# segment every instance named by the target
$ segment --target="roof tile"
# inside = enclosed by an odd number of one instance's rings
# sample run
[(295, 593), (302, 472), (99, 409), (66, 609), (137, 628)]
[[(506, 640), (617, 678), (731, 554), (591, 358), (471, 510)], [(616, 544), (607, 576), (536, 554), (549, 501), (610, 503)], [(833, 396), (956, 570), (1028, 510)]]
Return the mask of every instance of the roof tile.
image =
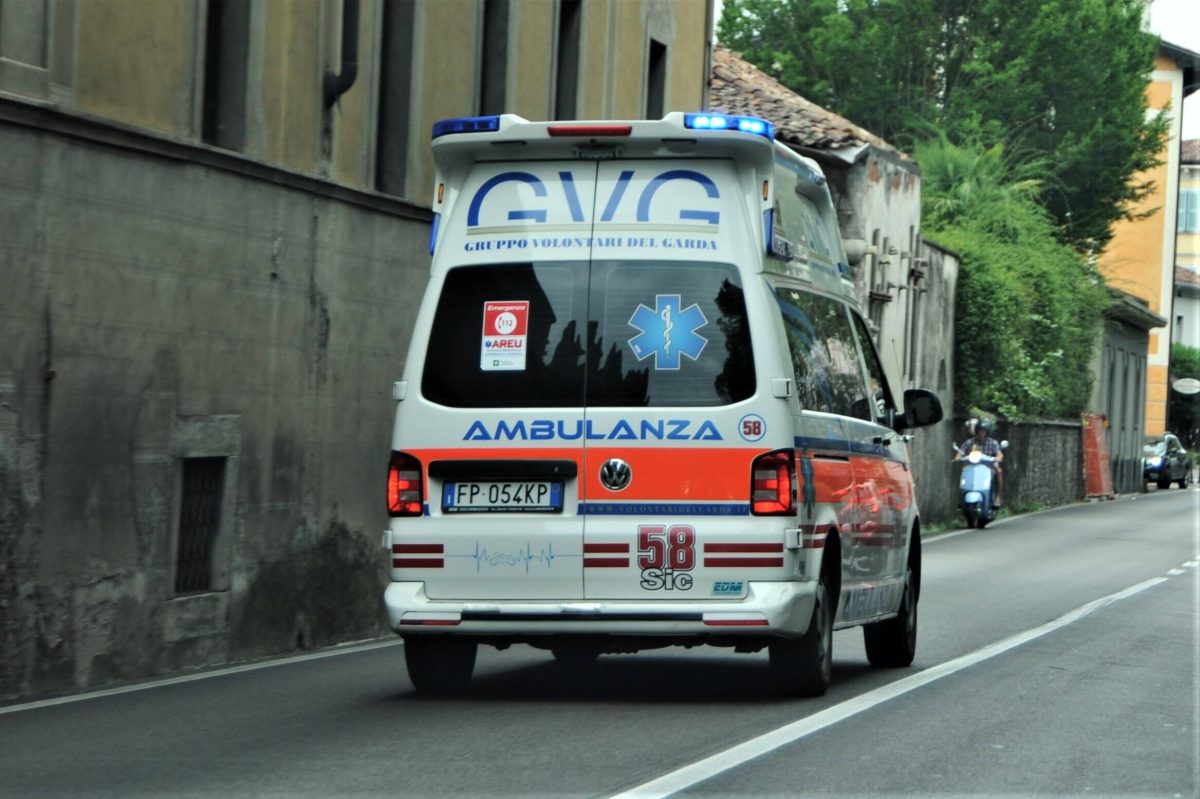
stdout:
[(710, 100), (713, 109), (729, 113), (753, 115), (768, 119), (775, 125), (776, 137), (781, 141), (799, 146), (836, 152), (855, 149), (867, 144), (902, 158), (908, 158), (883, 139), (848, 120), (823, 108), (794, 92), (744, 59), (741, 55), (717, 44), (713, 52), (713, 69)]

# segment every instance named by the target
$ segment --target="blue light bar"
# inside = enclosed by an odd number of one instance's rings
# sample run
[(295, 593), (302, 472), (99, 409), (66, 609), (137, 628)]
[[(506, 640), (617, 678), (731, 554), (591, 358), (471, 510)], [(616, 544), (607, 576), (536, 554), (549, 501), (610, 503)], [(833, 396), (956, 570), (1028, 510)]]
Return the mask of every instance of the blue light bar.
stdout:
[(494, 132), (499, 130), (499, 116), (485, 116), (481, 117), (455, 118), (442, 120), (434, 124), (432, 131), (432, 139), (445, 135), (463, 133)]
[(437, 238), (440, 226), (441, 214), (435, 212), (432, 221), (429, 245), (429, 252), (431, 256), (435, 253)]
[(685, 128), (700, 130), (734, 130), (762, 136), (771, 141), (774, 137), (774, 129), (771, 123), (761, 118), (745, 116), (735, 116), (720, 114), (686, 114), (684, 120)]

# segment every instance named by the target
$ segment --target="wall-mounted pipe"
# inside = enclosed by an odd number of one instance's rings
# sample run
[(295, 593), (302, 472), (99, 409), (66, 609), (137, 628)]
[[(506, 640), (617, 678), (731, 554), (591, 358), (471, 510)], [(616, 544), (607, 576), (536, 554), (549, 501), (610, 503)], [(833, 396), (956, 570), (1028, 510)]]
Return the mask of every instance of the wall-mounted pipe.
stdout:
[(357, 74), (360, 6), (360, 0), (342, 0), (341, 65), (339, 73), (335, 74), (327, 69), (323, 82), (324, 107), (329, 108), (354, 84)]

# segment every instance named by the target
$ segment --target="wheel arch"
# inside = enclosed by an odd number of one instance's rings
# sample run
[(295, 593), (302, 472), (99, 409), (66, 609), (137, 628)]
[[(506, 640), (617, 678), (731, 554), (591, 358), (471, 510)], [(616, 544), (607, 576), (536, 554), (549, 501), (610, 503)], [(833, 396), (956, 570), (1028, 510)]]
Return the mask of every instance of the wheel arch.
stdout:
[(913, 581), (914, 599), (919, 601), (921, 588), (922, 558), (921, 526), (919, 516), (913, 519), (912, 528), (910, 532), (910, 539), (907, 562), (913, 573)]
[(833, 614), (835, 618), (840, 605), (842, 580), (842, 562), (840, 537), (836, 525), (830, 525), (824, 543), (821, 570), (821, 577), (826, 583), (827, 594), (834, 600)]

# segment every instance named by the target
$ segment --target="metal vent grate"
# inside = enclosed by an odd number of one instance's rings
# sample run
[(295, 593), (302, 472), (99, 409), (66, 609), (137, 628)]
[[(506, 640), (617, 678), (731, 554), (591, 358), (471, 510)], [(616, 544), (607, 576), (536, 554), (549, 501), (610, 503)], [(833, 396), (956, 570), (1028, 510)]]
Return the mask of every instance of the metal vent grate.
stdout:
[(183, 478), (175, 588), (177, 594), (212, 590), (212, 553), (219, 531), (226, 458), (222, 457), (202, 458), (188, 458), (183, 460)]

